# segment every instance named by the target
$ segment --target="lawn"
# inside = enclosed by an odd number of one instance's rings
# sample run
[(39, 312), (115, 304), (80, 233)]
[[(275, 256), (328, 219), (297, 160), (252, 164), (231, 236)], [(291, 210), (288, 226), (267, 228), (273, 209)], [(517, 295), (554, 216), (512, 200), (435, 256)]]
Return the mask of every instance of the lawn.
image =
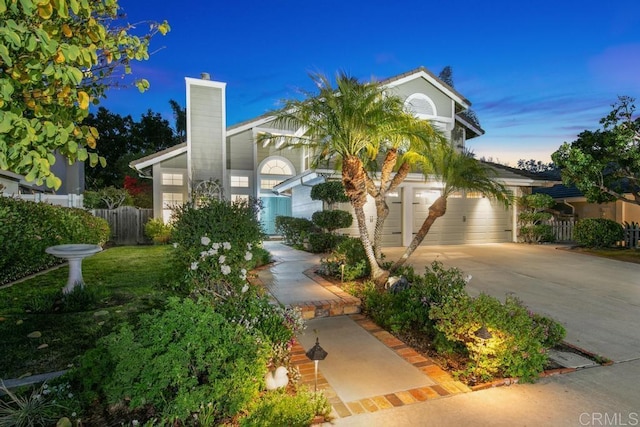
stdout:
[(602, 257), (616, 260), (626, 262), (636, 263), (640, 264), (640, 249), (612, 248), (602, 248), (598, 249), (594, 248), (576, 248), (572, 250), (591, 255)]
[(63, 301), (61, 291), (67, 280), (68, 266), (64, 266), (0, 290), (0, 334), (3, 338), (0, 343), (0, 378), (8, 379), (67, 369), (77, 358), (94, 345), (96, 340), (112, 331), (118, 324), (139, 314), (161, 306), (172, 293), (170, 285), (175, 279), (175, 271), (172, 267), (169, 256), (172, 246), (155, 246), (114, 247), (83, 260), (83, 275), (86, 285), (85, 291)]

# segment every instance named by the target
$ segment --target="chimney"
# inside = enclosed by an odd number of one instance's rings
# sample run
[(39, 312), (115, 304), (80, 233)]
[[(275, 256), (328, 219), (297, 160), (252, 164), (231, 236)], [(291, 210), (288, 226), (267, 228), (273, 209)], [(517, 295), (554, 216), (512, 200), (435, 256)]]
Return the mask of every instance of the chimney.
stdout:
[(210, 80), (210, 74), (205, 72), (204, 72), (202, 73), (201, 74), (201, 79), (204, 80)]

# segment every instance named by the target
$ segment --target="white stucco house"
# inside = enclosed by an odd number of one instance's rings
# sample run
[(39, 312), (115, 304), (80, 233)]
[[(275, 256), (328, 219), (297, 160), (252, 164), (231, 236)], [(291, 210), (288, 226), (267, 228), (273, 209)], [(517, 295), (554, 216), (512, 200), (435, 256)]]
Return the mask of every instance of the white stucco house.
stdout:
[[(332, 170), (315, 170), (310, 167), (310, 153), (304, 148), (297, 149), (285, 148), (278, 141), (256, 142), (259, 134), (266, 131), (273, 134), (294, 133), (299, 129), (274, 129), (272, 116), (265, 115), (230, 126), (226, 126), (226, 83), (210, 80), (206, 73), (199, 79), (186, 77), (187, 142), (132, 162), (131, 166), (141, 174), (153, 178), (154, 216), (168, 219), (174, 205), (188, 200), (195, 190), (218, 183), (216, 190), (226, 199), (233, 200), (254, 197), (262, 200), (261, 221), (266, 233), (275, 234), (274, 217), (282, 215), (310, 218), (313, 212), (322, 209), (322, 203), (310, 199), (310, 190), (313, 185), (328, 179), (339, 179), (341, 174)], [(465, 117), (464, 113), (472, 105), (468, 100), (425, 68), (421, 67), (378, 83), (387, 90), (405, 100), (406, 109), (422, 119), (429, 120), (458, 147), (463, 148), (468, 140), (482, 136), (484, 131)], [(461, 192), (449, 198), (447, 215), (437, 220), (423, 244), (453, 244), (516, 241), (516, 212), (477, 194)], [(421, 173), (410, 175), (396, 191), (388, 196), (390, 211), (385, 227), (384, 246), (407, 245), (426, 217), (430, 204), (438, 197), (440, 187), (438, 182), (426, 182)], [(514, 169), (499, 167), (499, 178), (517, 195), (530, 191), (532, 187), (545, 183)], [(372, 202), (365, 207), (372, 226), (375, 220), (375, 207)], [(358, 235), (355, 227), (343, 232)]]

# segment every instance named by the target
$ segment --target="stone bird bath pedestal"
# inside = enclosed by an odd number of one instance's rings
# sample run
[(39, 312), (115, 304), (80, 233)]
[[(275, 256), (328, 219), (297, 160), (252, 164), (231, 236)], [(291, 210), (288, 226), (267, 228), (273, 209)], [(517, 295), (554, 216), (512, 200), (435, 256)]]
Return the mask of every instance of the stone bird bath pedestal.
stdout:
[(84, 283), (82, 275), (82, 260), (87, 257), (99, 252), (102, 251), (102, 246), (90, 244), (65, 244), (48, 247), (45, 251), (47, 253), (60, 258), (66, 259), (69, 264), (69, 275), (67, 284), (63, 289), (63, 293), (67, 294), (73, 291), (76, 286), (84, 287)]

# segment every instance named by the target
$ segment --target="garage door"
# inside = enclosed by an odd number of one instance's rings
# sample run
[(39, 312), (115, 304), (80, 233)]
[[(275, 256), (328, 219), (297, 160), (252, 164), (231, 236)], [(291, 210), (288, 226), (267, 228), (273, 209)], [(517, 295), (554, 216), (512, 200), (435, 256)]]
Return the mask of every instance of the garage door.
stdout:
[[(437, 219), (422, 243), (424, 245), (444, 245), (474, 243), (492, 243), (507, 242), (511, 240), (512, 231), (511, 220), (511, 212), (498, 203), (474, 194), (456, 194), (448, 198), (446, 215)], [(412, 208), (413, 216), (413, 236), (419, 230), (428, 214), (428, 208), (439, 196), (439, 191), (426, 189), (415, 189)]]
[(398, 190), (386, 196), (386, 201), (389, 209), (389, 213), (383, 226), (382, 233), (382, 247), (391, 247), (402, 246), (402, 189), (398, 189)]

